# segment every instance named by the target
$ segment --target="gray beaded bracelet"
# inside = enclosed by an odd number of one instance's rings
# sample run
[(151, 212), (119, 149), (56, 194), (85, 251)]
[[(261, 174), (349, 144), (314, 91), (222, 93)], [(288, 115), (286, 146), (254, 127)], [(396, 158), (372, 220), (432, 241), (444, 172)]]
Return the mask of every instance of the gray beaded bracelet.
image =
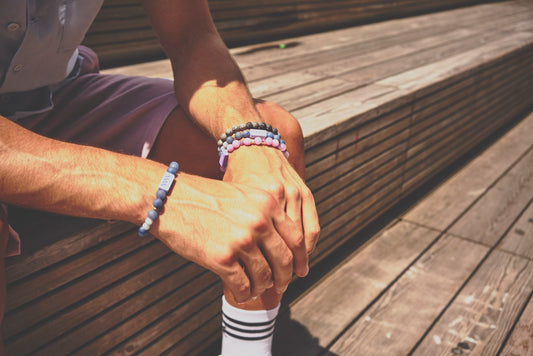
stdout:
[(159, 215), (159, 211), (163, 206), (167, 195), (174, 181), (179, 168), (178, 162), (171, 162), (168, 169), (163, 176), (159, 184), (158, 189), (156, 193), (156, 198), (153, 202), (153, 209), (148, 212), (147, 217), (144, 222), (142, 226), (138, 230), (138, 235), (142, 237), (146, 236), (151, 226), (154, 221)]

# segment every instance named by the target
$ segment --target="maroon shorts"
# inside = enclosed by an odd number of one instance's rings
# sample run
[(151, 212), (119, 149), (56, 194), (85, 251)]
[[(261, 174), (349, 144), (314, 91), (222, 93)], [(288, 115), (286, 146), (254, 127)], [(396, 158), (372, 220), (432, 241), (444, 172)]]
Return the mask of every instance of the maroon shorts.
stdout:
[[(128, 154), (147, 157), (154, 142), (165, 120), (178, 104), (174, 94), (173, 82), (165, 79), (100, 74), (97, 56), (93, 51), (85, 47), (80, 47), (79, 75), (74, 79), (65, 80), (54, 92), (52, 98), (53, 106), (49, 111), (20, 119), (17, 123), (39, 134), (63, 141), (93, 146)], [(20, 254), (20, 238), (11, 230), (7, 255)], [(19, 231), (23, 239), (26, 237)]]

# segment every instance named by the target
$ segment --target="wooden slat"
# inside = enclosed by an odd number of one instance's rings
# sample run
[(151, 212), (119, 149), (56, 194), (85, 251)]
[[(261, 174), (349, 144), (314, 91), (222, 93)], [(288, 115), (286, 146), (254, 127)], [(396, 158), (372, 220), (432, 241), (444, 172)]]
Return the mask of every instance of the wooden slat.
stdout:
[(471, 354), (484, 355), (496, 355), (504, 342), (515, 320), (528, 300), (533, 288), (533, 261), (499, 251), (494, 251), (465, 286), (433, 327), (428, 332), (417, 348), (413, 355), (451, 355), (459, 348), (458, 343)]
[(438, 188), (411, 210), (404, 215), (403, 219), (426, 226), (442, 230), (451, 224), (455, 218), (478, 198), (514, 164), (515, 160), (532, 147), (530, 137), (533, 137), (533, 114), (529, 116), (518, 124), (516, 128), (510, 131), (497, 142), (487, 151), (477, 157), (463, 169), (448, 180), (446, 184)]
[(533, 328), (533, 299), (530, 299), (527, 307), (514, 327), (512, 332), (507, 341), (500, 355), (508, 356), (519, 355), (530, 355), (533, 351), (533, 339), (531, 335), (531, 331)]
[[(488, 252), (488, 248), (447, 235), (441, 239), (413, 265), (361, 316), (331, 348), (332, 352), (339, 355), (358, 354), (378, 355), (387, 354), (406, 354), (445, 307), (450, 299), (458, 290)], [(366, 341), (372, 339), (372, 344)]]
[[(312, 290), (290, 308), (290, 316), (293, 321), (304, 325), (308, 332), (318, 338), (318, 343), (304, 343), (297, 340), (292, 340), (292, 333), (284, 333), (282, 329), (276, 344), (282, 349), (279, 354), (304, 355), (317, 355), (319, 351), (316, 346), (326, 347), (338, 334), (344, 330), (358, 314), (362, 312), (369, 303), (380, 294), (384, 287), (392, 283), (398, 274), (409, 266), (418, 256), (425, 249), (438, 237), (439, 232), (404, 222), (399, 222), (383, 231), (365, 246), (347, 258), (348, 262), (339, 267)], [(351, 298), (344, 298), (349, 294)]]
[[(530, 150), (492, 189), (478, 201), (476, 205), (465, 214), (449, 231), (453, 234), (467, 238), (487, 244), (494, 244), (502, 233), (509, 227), (508, 220), (514, 217), (528, 205), (533, 195), (533, 150)], [(471, 221), (476, 221), (476, 224), (472, 224)]]

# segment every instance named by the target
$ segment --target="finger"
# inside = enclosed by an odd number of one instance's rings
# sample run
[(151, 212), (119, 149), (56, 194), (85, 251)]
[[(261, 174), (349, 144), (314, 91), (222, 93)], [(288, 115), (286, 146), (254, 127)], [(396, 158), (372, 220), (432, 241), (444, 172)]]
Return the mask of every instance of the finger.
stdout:
[(306, 248), (306, 252), (309, 254), (313, 252), (316, 246), (319, 236), (320, 232), (320, 228), (318, 215), (313, 195), (308, 189), (304, 194), (302, 201), (302, 214), (304, 234)]
[(221, 273), (218, 273), (222, 280), (224, 284), (231, 292), (234, 298), (237, 303), (243, 303), (247, 301), (251, 298), (251, 282), (248, 276), (245, 272), (241, 264), (235, 261), (233, 265), (231, 266), (225, 271)]
[(274, 224), (279, 234), (293, 254), (294, 260), (294, 270), (297, 275), (301, 277), (306, 276), (309, 270), (308, 263), (308, 255), (306, 250), (305, 241), (301, 227), (299, 227), (285, 214), (274, 214)]
[(279, 294), (284, 293), (292, 278), (293, 265), (294, 259), (292, 251), (287, 246), (284, 240), (278, 235), (262, 240), (261, 247), (265, 255), (270, 262), (273, 274), (274, 287)]
[(270, 266), (262, 252), (256, 245), (245, 252), (240, 253), (239, 257), (244, 266), (245, 274), (246, 272), (251, 283), (250, 294), (252, 298), (259, 296), (267, 289), (271, 288), (273, 285), (273, 274)]

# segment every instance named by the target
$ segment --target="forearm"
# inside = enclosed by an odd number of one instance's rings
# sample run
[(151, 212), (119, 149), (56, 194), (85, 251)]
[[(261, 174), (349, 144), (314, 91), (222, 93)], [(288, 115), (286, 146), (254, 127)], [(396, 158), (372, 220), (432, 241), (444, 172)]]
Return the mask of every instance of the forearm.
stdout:
[(155, 189), (166, 167), (155, 162), (136, 157), (116, 153), (92, 147), (76, 145), (49, 139), (31, 132), (0, 116), (0, 201), (10, 204), (34, 208), (40, 210), (85, 217), (124, 220), (139, 224), (144, 217), (151, 195)]
[(229, 127), (244, 122), (261, 120), (241, 72), (214, 27), (205, 1), (180, 1), (150, 0), (144, 4), (155, 31), (159, 36), (161, 43), (172, 63), (175, 80), (176, 95), (180, 104), (187, 114), (215, 139)]

